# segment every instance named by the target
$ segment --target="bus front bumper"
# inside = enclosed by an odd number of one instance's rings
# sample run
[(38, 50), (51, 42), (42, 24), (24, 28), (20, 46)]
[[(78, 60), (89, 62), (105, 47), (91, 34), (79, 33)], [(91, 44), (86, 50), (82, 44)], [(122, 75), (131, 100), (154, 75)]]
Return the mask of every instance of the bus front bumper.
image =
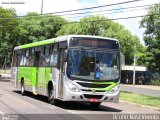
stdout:
[(74, 92), (68, 89), (65, 91), (65, 93), (63, 99), (63, 101), (80, 101), (95, 102), (115, 102), (115, 103), (119, 102), (119, 95), (120, 91), (118, 89), (117, 91), (113, 93), (109, 93), (108, 91), (104, 92), (88, 92), (84, 91), (86, 92), (82, 91), (78, 92)]

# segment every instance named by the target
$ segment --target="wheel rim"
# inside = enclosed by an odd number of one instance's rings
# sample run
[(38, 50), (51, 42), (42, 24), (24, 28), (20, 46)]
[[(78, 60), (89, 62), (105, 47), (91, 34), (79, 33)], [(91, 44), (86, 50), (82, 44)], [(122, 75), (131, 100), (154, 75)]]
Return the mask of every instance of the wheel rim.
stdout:
[(54, 102), (54, 99), (53, 90), (50, 90), (50, 93), (49, 98), (50, 102)]
[(21, 92), (23, 95), (24, 91), (24, 85), (21, 85)]

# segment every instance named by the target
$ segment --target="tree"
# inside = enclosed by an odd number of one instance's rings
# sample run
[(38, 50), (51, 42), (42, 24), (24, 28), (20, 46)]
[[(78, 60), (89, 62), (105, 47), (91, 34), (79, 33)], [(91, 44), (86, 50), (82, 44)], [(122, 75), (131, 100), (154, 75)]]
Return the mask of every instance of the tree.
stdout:
[(0, 7), (0, 31), (0, 66), (3, 66), (5, 60), (8, 66), (12, 65), (11, 64), (12, 55), (14, 47), (20, 45), (29, 43), (33, 42), (47, 39), (51, 38), (56, 37), (56, 33), (61, 29), (61, 27), (66, 21), (65, 19), (61, 17), (48, 15), (44, 16), (41, 16), (34, 12), (35, 13), (28, 13), (25, 17), (21, 18), (17, 18), (16, 15), (16, 13), (14, 9), (4, 9)]
[(77, 22), (70, 23), (63, 25), (61, 29), (57, 33), (58, 37), (59, 35), (76, 34), (93, 35), (108, 37), (114, 38), (120, 41), (121, 48), (121, 52), (124, 53), (126, 60), (126, 64), (132, 64), (133, 62), (133, 60), (135, 45), (138, 52), (142, 46), (141, 44), (140, 46), (140, 42), (138, 38), (138, 37), (133, 35), (121, 25), (108, 19), (109, 18), (98, 16), (90, 16), (88, 17), (87, 17), (80, 19), (80, 21), (76, 23)]
[(160, 61), (160, 13), (159, 15), (160, 11), (160, 3), (155, 5), (154, 6), (149, 8), (147, 15), (147, 16), (144, 17), (141, 22), (140, 27), (145, 28), (144, 37), (143, 37), (145, 42), (148, 47), (146, 51), (145, 57), (144, 61), (146, 66), (151, 70), (158, 71), (160, 72), (160, 65), (159, 67)]
[(13, 9), (3, 9), (1, 6), (0, 9), (0, 14), (1, 12), (0, 16), (1, 20), (0, 18), (0, 44), (1, 42), (0, 47), (0, 66), (5, 65), (3, 64), (10, 65), (11, 61), (12, 52), (14, 47), (16, 44), (17, 40), (17, 36), (19, 32), (18, 26), (18, 22), (16, 18), (15, 20), (16, 13), (15, 15), (15, 10)]
[(56, 16), (51, 16), (47, 15), (45, 16), (41, 16), (36, 13), (28, 13), (25, 17), (19, 20), (19, 24), (21, 27), (21, 38), (22, 38), (20, 42), (20, 44), (24, 44), (33, 42), (38, 41), (39, 41), (56, 37), (56, 33), (61, 29), (61, 26), (67, 21), (64, 18)]

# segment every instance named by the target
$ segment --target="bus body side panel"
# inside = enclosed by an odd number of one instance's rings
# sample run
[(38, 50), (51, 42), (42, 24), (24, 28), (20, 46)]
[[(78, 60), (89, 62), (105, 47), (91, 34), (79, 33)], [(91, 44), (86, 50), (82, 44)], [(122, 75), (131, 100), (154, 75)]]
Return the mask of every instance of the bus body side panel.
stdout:
[(38, 86), (37, 86), (40, 91), (39, 87), (40, 88), (44, 88), (45, 86), (44, 87), (45, 81), (45, 67), (40, 67), (38, 68), (37, 69), (37, 80)]
[(17, 88), (18, 86), (18, 67), (12, 67), (11, 70), (11, 84), (15, 87)]
[(53, 88), (55, 92), (54, 91), (54, 96), (57, 100), (58, 96), (58, 88), (59, 74), (59, 70), (55, 67), (53, 68), (52, 69), (52, 76)]
[(51, 81), (51, 68), (49, 67), (41, 67), (37, 68), (37, 88), (38, 94), (47, 95), (47, 86), (50, 79)]
[(52, 78), (52, 73), (51, 75), (52, 71), (52, 68), (50, 67), (46, 67), (45, 70), (45, 80), (44, 87), (44, 91), (43, 95), (49, 96), (48, 95), (48, 83)]
[(46, 67), (45, 72), (46, 74), (45, 75), (45, 79), (46, 83), (45, 81), (45, 86), (47, 86), (47, 85), (50, 79), (51, 81), (52, 77), (52, 73), (51, 69), (53, 68), (47, 67)]
[(31, 77), (31, 81), (32, 89), (37, 87), (37, 68), (35, 67), (32, 68), (32, 72), (31, 75), (32, 73)]
[(34, 78), (36, 70), (35, 67), (19, 67), (18, 70), (18, 82), (21, 83), (21, 79), (25, 79), (24, 80), (25, 89), (27, 89), (27, 86), (31, 86), (30, 87), (35, 84), (35, 76)]

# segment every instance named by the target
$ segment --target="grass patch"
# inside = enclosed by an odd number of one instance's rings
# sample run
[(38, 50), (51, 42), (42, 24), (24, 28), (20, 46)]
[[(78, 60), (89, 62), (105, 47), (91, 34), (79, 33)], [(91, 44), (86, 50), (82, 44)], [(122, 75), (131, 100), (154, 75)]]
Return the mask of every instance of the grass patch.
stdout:
[(120, 94), (120, 100), (122, 100), (135, 103), (143, 105), (145, 105), (153, 107), (160, 108), (160, 97), (156, 97), (148, 96), (136, 93), (130, 92), (121, 91)]

